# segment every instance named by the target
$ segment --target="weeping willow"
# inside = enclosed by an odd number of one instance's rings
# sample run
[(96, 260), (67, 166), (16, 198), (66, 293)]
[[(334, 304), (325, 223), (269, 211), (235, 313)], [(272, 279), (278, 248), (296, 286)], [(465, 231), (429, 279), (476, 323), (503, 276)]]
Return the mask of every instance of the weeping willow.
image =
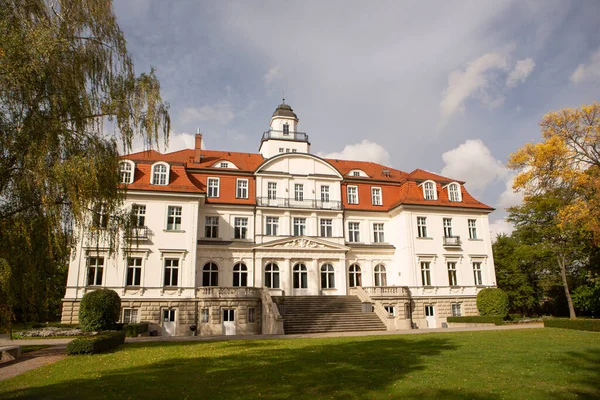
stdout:
[[(134, 137), (141, 137), (149, 148), (167, 140), (170, 124), (168, 106), (161, 97), (159, 83), (153, 71), (137, 75), (122, 32), (117, 23), (110, 0), (4, 0), (0, 9), (0, 322), (8, 326), (17, 313), (24, 320), (43, 318), (64, 289), (69, 250), (74, 240), (72, 233), (91, 225), (95, 205), (102, 204), (107, 212), (117, 216), (125, 193), (119, 185), (119, 152), (130, 150)], [(123, 218), (110, 218), (109, 227), (102, 232), (113, 239), (118, 234)], [(111, 248), (118, 242), (109, 240)]]

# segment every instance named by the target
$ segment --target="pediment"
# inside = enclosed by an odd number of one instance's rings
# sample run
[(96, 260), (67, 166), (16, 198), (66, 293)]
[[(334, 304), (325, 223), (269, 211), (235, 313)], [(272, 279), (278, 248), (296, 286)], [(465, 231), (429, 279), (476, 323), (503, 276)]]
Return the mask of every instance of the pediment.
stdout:
[(292, 238), (281, 239), (262, 244), (263, 245), (256, 246), (256, 249), (273, 249), (284, 250), (288, 249), (295, 250), (301, 249), (312, 250), (347, 251), (350, 249), (346, 246), (320, 239), (304, 237), (296, 237)]

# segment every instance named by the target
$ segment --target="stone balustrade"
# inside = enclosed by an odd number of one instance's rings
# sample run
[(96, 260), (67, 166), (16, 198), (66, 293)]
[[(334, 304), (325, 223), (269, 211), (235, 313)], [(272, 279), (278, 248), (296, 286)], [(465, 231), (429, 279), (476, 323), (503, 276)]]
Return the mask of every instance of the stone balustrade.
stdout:
[(378, 286), (376, 287), (363, 287), (364, 292), (371, 297), (409, 297), (409, 292), (407, 287), (391, 286)]
[(245, 298), (255, 298), (257, 299), (261, 297), (261, 289), (252, 287), (201, 287), (196, 289), (196, 297), (199, 298)]

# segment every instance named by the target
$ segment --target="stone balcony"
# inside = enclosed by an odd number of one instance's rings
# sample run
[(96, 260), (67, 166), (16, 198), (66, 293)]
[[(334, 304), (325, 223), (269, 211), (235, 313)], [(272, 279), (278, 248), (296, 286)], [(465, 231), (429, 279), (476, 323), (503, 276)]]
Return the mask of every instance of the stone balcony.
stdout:
[(371, 287), (362, 287), (363, 291), (372, 298), (374, 299), (383, 297), (388, 298), (392, 298), (409, 297), (409, 290), (407, 287), (391, 286), (375, 286)]
[(201, 287), (196, 289), (196, 298), (203, 299), (215, 298), (222, 299), (231, 299), (246, 298), (257, 299), (261, 297), (261, 288), (249, 287)]

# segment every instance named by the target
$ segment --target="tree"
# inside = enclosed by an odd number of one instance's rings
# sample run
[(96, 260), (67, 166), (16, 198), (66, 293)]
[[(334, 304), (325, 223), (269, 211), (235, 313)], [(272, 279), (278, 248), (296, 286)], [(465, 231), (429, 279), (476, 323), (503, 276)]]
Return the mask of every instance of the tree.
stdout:
[[(40, 304), (34, 298), (46, 296), (57, 285), (54, 279), (66, 265), (73, 227), (89, 226), (94, 205), (99, 204), (109, 213), (118, 209), (124, 198), (123, 188), (119, 186), (118, 142), (122, 143), (122, 151), (128, 151), (136, 134), (143, 138), (148, 146), (157, 145), (161, 135), (167, 140), (170, 124), (167, 105), (160, 96), (160, 85), (153, 71), (137, 76), (122, 33), (114, 16), (111, 1), (83, 0), (7, 0), (0, 6), (0, 306), (0, 322), (10, 324), (15, 309), (26, 318), (40, 317)], [(111, 226), (123, 223), (119, 218), (111, 218)], [(117, 229), (107, 229), (107, 235), (115, 237)], [(104, 130), (108, 123), (113, 126), (112, 133)]]

